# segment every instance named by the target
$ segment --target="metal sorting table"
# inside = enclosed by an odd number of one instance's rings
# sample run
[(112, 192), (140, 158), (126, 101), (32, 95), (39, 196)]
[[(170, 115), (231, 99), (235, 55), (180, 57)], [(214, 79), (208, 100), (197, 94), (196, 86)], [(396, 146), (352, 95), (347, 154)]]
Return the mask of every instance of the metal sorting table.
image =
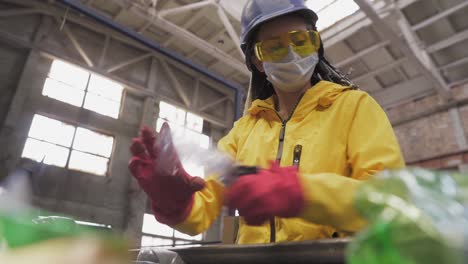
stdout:
[[(288, 243), (284, 243), (260, 245), (223, 245), (183, 248), (176, 248), (168, 250), (180, 260), (167, 263), (168, 264), (173, 263), (196, 264), (217, 264), (224, 263), (229, 264), (250, 263), (255, 264), (292, 263), (299, 264), (303, 263), (314, 264), (345, 264), (345, 249), (350, 240), (348, 239), (332, 239), (328, 240), (311, 241)], [(167, 264), (162, 259), (159, 255), (156, 249), (141, 251), (139, 258), (141, 260), (150, 261), (154, 263)]]

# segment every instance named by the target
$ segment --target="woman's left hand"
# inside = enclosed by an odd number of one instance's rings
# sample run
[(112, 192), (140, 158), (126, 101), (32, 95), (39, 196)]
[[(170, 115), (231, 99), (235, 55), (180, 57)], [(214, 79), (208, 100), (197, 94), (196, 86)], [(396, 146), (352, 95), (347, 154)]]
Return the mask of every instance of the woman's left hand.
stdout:
[(304, 195), (300, 183), (297, 167), (281, 167), (272, 161), (270, 168), (261, 170), (257, 173), (243, 176), (237, 180), (227, 189), (225, 197), (226, 205), (230, 208), (235, 208), (249, 225), (261, 225), (270, 218), (276, 216), (285, 218), (298, 216), (302, 210), (304, 205)]

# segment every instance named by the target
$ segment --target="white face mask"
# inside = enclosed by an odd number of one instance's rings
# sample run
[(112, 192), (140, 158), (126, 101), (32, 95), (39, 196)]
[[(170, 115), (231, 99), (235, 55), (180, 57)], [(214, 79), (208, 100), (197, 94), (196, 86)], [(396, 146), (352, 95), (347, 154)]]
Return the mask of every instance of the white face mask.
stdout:
[(264, 62), (263, 65), (268, 80), (272, 83), (275, 88), (285, 92), (296, 92), (303, 88), (310, 83), (311, 78), (319, 61), (318, 52), (304, 58), (296, 54), (290, 47), (288, 56), (282, 62)]

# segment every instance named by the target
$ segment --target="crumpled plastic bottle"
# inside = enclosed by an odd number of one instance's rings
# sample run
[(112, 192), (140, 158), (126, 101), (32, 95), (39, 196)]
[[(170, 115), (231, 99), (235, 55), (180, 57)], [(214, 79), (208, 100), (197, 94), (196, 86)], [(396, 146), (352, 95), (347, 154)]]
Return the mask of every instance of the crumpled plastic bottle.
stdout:
[(46, 211), (32, 207), (30, 204), (31, 190), (27, 175), (21, 171), (17, 172), (10, 176), (0, 194), (0, 245), (5, 244), (7, 248), (14, 249), (36, 244), (49, 240), (61, 238), (74, 238), (84, 236), (94, 236), (105, 239), (117, 241), (115, 244), (125, 244), (123, 240), (112, 233), (101, 231), (85, 226), (78, 225), (72, 218), (61, 216), (50, 216), (53, 214)]
[(40, 216), (48, 213), (30, 206), (31, 196), (31, 188), (27, 171), (19, 169), (7, 178), (5, 188), (0, 194), (0, 239), (6, 242), (8, 248), (15, 248), (25, 246), (54, 238), (75, 236), (88, 230), (77, 226), (73, 219), (65, 217), (46, 217)]
[(463, 264), (468, 263), (468, 175), (463, 175), (456, 173), (432, 171), (414, 168), (395, 171), (385, 171), (363, 185), (358, 192), (355, 199), (355, 206), (360, 213), (369, 223), (368, 227), (358, 234), (347, 250), (348, 263), (353, 264)]
[(6, 241), (9, 248), (16, 248), (56, 238), (72, 237), (87, 233), (91, 234), (92, 231), (77, 225), (73, 219), (65, 217), (54, 216), (46, 217), (35, 216), (32, 210), (21, 215), (13, 215), (0, 214), (0, 236)]
[(93, 264), (110, 263), (117, 264), (130, 263), (130, 256), (127, 242), (119, 235), (111, 233), (106, 230), (97, 230), (93, 228), (80, 225), (71, 218), (60, 216), (53, 216), (49, 213), (31, 206), (31, 191), (28, 172), (20, 169), (10, 175), (0, 188), (0, 263), (26, 263), (49, 264), (68, 263), (72, 264), (85, 263)]

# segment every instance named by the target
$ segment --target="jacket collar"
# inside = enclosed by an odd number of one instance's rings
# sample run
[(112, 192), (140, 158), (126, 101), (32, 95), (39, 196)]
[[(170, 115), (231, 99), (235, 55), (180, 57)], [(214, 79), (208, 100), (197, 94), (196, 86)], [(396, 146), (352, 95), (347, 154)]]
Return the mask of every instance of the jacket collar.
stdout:
[[(354, 89), (348, 86), (342, 86), (338, 84), (326, 81), (321, 81), (306, 91), (304, 95), (298, 105), (295, 111), (294, 116), (295, 117), (301, 116), (306, 114), (315, 109), (320, 110), (324, 110), (330, 107), (343, 92)], [(255, 116), (256, 115), (263, 111), (275, 111), (274, 100), (273, 96), (265, 100), (255, 100), (252, 104), (248, 111), (248, 113)]]

